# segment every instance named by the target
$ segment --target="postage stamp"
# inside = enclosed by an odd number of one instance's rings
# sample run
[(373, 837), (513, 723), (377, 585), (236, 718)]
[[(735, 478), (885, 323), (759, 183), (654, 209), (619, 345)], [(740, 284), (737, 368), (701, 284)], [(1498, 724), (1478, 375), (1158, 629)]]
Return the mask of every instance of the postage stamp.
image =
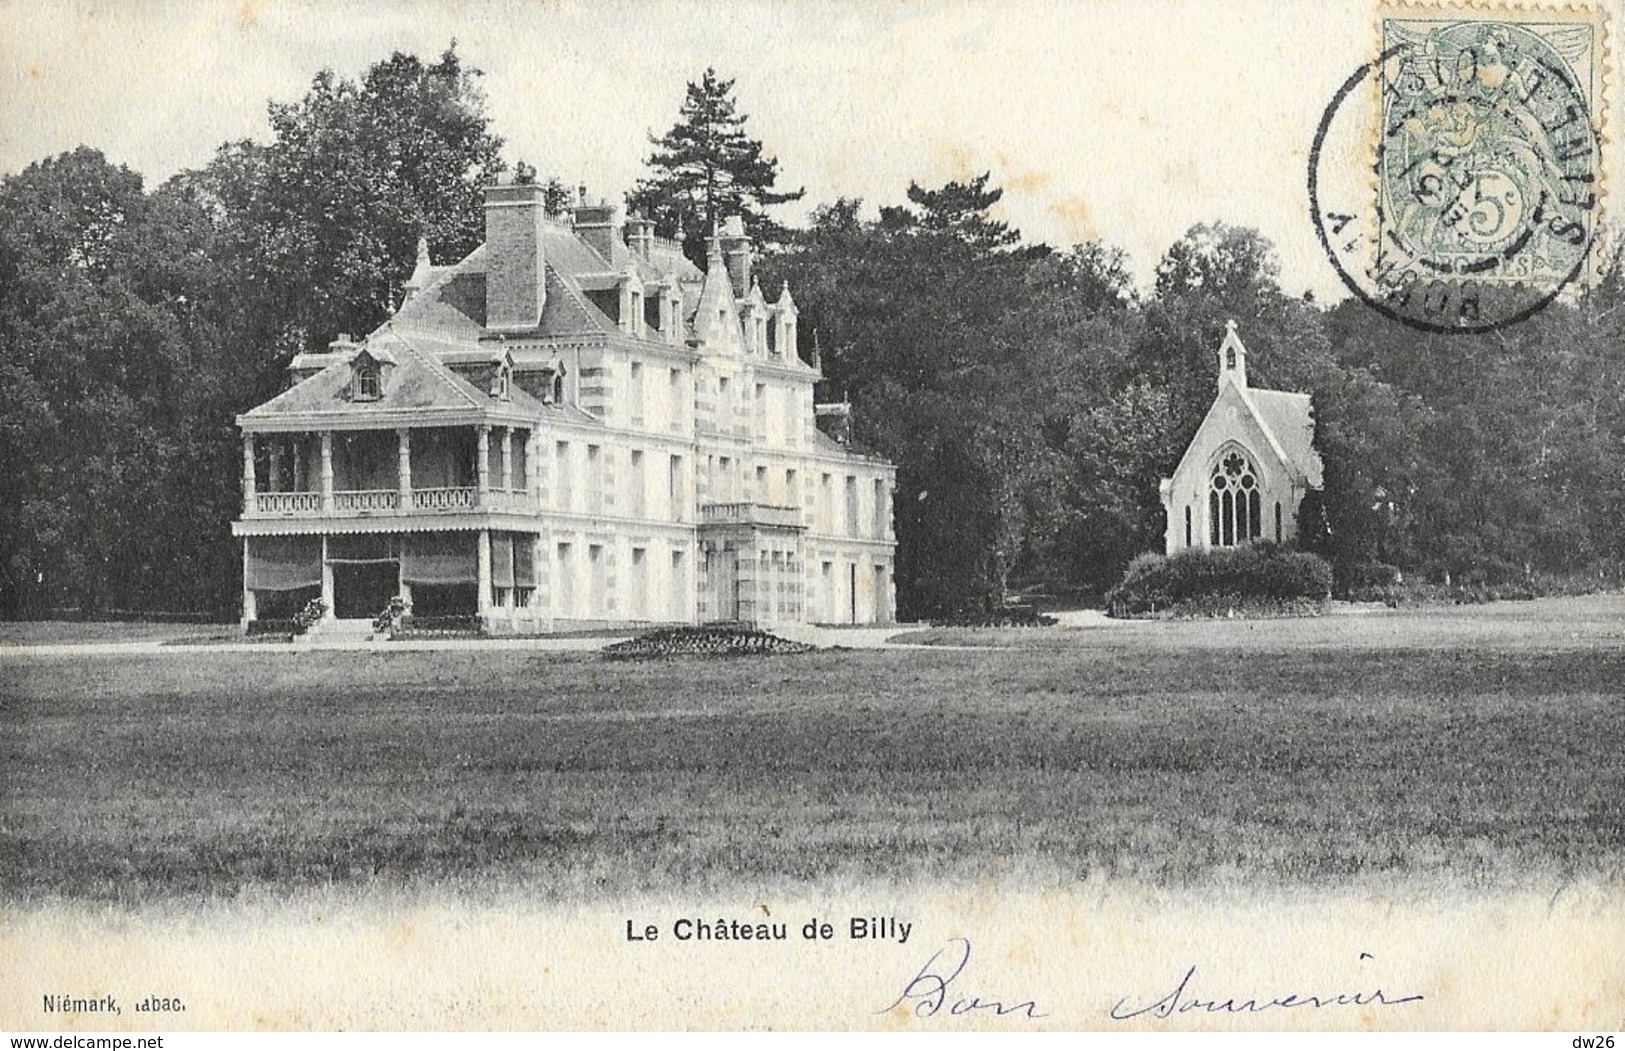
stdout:
[[(1379, 11), (1379, 55), (1346, 82), (1324, 117), (1311, 163), (1311, 194), (1322, 243), (1351, 291), (1391, 317), (1429, 332), (1482, 333), (1526, 318), (1586, 277), (1602, 216), (1607, 107), (1601, 57), (1607, 29), (1601, 10), (1582, 7), (1546, 10), (1507, 5), (1460, 8), (1402, 4)], [(1347, 192), (1370, 194), (1369, 204), (1327, 208), (1320, 199), (1329, 140), (1340, 122), (1373, 177)], [(1362, 115), (1362, 102), (1376, 99)]]

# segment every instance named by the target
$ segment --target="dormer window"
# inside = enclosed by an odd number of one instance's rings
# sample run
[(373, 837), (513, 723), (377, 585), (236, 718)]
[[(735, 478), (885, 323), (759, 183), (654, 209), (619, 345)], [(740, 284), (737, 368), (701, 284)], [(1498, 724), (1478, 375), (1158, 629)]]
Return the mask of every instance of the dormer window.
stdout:
[(511, 365), (505, 363), (497, 368), (493, 376), (490, 392), (493, 397), (506, 401), (511, 399), (511, 384), (512, 370)]
[(355, 365), (353, 380), (353, 396), (355, 400), (377, 400), (381, 398), (381, 370), (378, 363), (364, 358)]

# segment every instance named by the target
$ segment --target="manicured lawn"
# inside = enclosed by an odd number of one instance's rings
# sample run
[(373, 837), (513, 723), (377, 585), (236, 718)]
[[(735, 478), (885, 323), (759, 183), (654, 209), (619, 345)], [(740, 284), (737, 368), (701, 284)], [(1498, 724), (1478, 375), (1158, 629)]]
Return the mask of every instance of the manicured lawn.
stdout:
[(56, 894), (102, 899), (210, 895), (328, 883), (520, 885), (546, 898), (581, 900), (649, 890), (882, 879), (1067, 881), (1105, 874), (1167, 886), (1335, 884), (1400, 878), (1474, 886), (1555, 885), (1573, 876), (1620, 880), (1625, 867), (1625, 600), (1608, 597), (1310, 621), (1146, 624), (1000, 638), (1002, 648), (831, 652), (753, 659), (610, 663), (593, 656), (518, 651), (221, 653), (191, 647), (156, 656), (0, 659), (0, 885), (12, 901)]
[(0, 621), (0, 647), (8, 646), (95, 643), (149, 642), (201, 638), (240, 633), (236, 624), (159, 623), (132, 621)]

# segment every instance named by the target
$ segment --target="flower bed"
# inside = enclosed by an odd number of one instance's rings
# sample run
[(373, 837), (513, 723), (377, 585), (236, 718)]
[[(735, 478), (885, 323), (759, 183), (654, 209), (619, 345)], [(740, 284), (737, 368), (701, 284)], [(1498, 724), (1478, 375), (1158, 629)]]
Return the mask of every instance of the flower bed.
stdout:
[(281, 641), (288, 641), (301, 629), (293, 619), (259, 619), (248, 622), (246, 635), (251, 638), (262, 636), (275, 637)]
[(732, 657), (806, 653), (815, 650), (815, 646), (784, 639), (760, 630), (737, 626), (719, 625), (700, 627), (686, 627), (661, 629), (605, 648), (604, 654), (611, 659), (647, 659), (678, 656)]
[(394, 621), (395, 626), (389, 637), (397, 640), (448, 638), (484, 638), (479, 616), (463, 614), (422, 616), (410, 613), (404, 613)]

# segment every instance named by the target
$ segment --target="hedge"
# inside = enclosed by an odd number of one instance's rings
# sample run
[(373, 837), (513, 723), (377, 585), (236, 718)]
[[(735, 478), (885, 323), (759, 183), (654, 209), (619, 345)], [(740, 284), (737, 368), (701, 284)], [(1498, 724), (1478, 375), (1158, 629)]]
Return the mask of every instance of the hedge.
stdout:
[(1322, 601), (1330, 596), (1333, 580), (1332, 568), (1324, 559), (1312, 554), (1288, 550), (1271, 543), (1255, 543), (1232, 548), (1190, 549), (1169, 556), (1143, 554), (1130, 563), (1122, 582), (1106, 594), (1108, 612), (1114, 616), (1129, 616), (1173, 610), (1177, 607), (1193, 607), (1200, 611), (1225, 605), (1257, 603), (1266, 606), (1288, 604), (1296, 600)]

